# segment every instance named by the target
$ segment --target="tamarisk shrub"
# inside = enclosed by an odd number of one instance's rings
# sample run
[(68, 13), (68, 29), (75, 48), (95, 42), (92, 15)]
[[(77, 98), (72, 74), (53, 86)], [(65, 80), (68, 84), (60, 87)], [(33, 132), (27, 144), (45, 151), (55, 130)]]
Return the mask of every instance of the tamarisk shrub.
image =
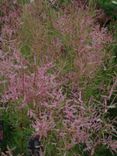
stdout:
[[(68, 152), (76, 145), (83, 144), (86, 151), (90, 153), (88, 154), (93, 156), (98, 146), (102, 145), (102, 144), (109, 148), (113, 151), (116, 151), (117, 143), (114, 137), (117, 133), (115, 127), (115, 118), (111, 122), (107, 116), (108, 108), (105, 104), (105, 99), (102, 99), (101, 102), (96, 103), (96, 102), (92, 100), (87, 104), (83, 103), (81, 92), (72, 92), (72, 97), (67, 97), (63, 94), (62, 89), (62, 83), (57, 81), (57, 74), (52, 71), (53, 65), (50, 63), (42, 66), (32, 65), (27, 62), (17, 51), (11, 55), (3, 55), (0, 64), (0, 68), (2, 64), (2, 68), (0, 70), (0, 75), (4, 76), (7, 81), (7, 87), (3, 95), (4, 100), (12, 102), (16, 102), (18, 105), (17, 109), (21, 108), (22, 109), (28, 108), (27, 116), (32, 120), (32, 126), (35, 130), (35, 134), (39, 135), (41, 140), (45, 148), (48, 144), (48, 142), (51, 144), (55, 144), (55, 148), (59, 149), (58, 153), (62, 155), (66, 152)], [(54, 141), (49, 139), (51, 135), (56, 138)]]
[(72, 62), (77, 72), (79, 77), (83, 76), (90, 77), (94, 76), (97, 69), (99, 69), (103, 62), (106, 57), (106, 53), (105, 46), (112, 42), (112, 37), (110, 33), (108, 32), (107, 28), (101, 27), (100, 29), (100, 25), (99, 23), (95, 23), (95, 16), (96, 12), (91, 12), (87, 6), (85, 10), (81, 7), (82, 8), (78, 8), (74, 3), (72, 4), (71, 4), (63, 11), (59, 15), (56, 21), (53, 22), (53, 26), (65, 37), (63, 38), (67, 38), (67, 42), (68, 46), (72, 48), (74, 52), (73, 55), (75, 56)]
[(12, 47), (16, 47), (16, 37), (18, 29), (19, 29), (20, 23), (21, 8), (17, 1), (13, 1), (5, 0), (0, 2), (0, 38), (1, 46), (0, 48), (5, 49), (3, 50), (9, 52), (13, 50)]
[[(42, 143), (44, 146), (45, 153), (49, 154), (46, 148), (48, 144), (52, 145), (54, 144), (57, 151), (58, 155), (63, 155), (68, 152), (76, 145), (84, 144), (84, 149), (89, 155), (93, 155), (98, 147), (98, 146), (103, 145), (115, 152), (117, 148), (117, 143), (115, 139), (116, 134), (115, 123), (115, 119), (111, 120), (107, 116), (109, 107), (106, 105), (107, 99), (101, 99), (99, 102), (91, 101), (87, 104), (83, 101), (81, 92), (77, 91), (71, 91), (72, 97), (66, 97), (65, 92), (63, 93), (62, 82), (58, 81), (58, 73), (52, 71), (53, 65), (50, 63), (40, 66), (34, 64), (30, 64), (20, 53), (16, 48), (12, 47), (12, 53), (5, 53), (4, 51), (0, 51), (0, 76), (7, 81), (1, 81), (0, 83), (6, 83), (3, 95), (2, 97), (4, 101), (12, 102), (16, 103), (16, 109), (20, 109), (22, 110), (26, 108), (28, 109), (27, 116), (32, 122), (32, 126), (35, 130), (35, 134), (38, 134)], [(89, 66), (87, 70), (87, 64), (92, 64), (91, 67), (94, 67), (102, 62), (103, 55), (102, 54), (102, 50), (107, 42), (111, 41), (111, 36), (108, 34), (106, 29), (100, 29), (98, 25), (94, 26), (92, 17), (88, 16), (88, 10), (84, 13), (82, 9), (78, 13), (74, 10), (70, 10), (71, 14), (65, 14), (56, 22), (54, 26), (64, 35), (70, 35), (70, 44), (75, 50), (77, 57), (74, 62), (79, 68), (81, 72), (89, 73)], [(9, 29), (10, 23), (3, 28), (2, 31), (3, 39), (7, 35), (10, 40), (12, 37), (12, 29), (14, 33), (16, 32), (15, 28)], [(61, 44), (59, 40), (55, 40), (56, 45), (60, 50)], [(12, 15), (7, 19), (11, 19)], [(61, 23), (63, 24), (61, 28)], [(54, 139), (49, 139), (52, 137)]]

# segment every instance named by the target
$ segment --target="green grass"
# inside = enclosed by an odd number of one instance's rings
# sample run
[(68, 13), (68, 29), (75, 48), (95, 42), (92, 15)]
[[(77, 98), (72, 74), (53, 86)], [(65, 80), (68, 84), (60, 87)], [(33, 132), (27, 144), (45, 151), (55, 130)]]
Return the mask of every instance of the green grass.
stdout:
[(14, 155), (17, 155), (19, 153), (25, 153), (23, 154), (27, 155), (28, 149), (28, 142), (30, 135), (31, 137), (32, 132), (32, 128), (30, 126), (31, 123), (27, 117), (27, 111), (25, 110), (22, 111), (20, 108), (19, 110), (15, 107), (18, 107), (14, 104), (8, 104), (7, 109), (8, 110), (2, 110), (4, 111), (0, 112), (2, 116), (3, 124), (4, 130), (3, 128), (4, 134), (4, 139), (1, 145), (1, 147), (2, 151), (6, 150), (6, 147), (9, 146), (11, 148), (15, 148), (14, 153)]
[[(111, 0), (89, 0), (89, 4), (92, 6), (97, 6), (104, 10), (107, 15), (113, 17), (111, 18), (117, 19), (117, 4), (113, 3), (113, 1)], [(117, 0), (114, 1), (117, 2)]]

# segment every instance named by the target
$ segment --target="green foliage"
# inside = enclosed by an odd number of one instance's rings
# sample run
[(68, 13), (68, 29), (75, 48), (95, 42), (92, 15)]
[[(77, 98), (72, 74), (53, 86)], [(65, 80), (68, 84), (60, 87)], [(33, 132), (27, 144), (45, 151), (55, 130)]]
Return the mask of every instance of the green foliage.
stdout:
[(5, 109), (2, 113), (3, 126), (4, 138), (4, 139), (1, 145), (1, 147), (2, 151), (6, 150), (6, 147), (9, 146), (11, 148), (15, 148), (14, 153), (16, 156), (19, 153), (24, 153), (26, 155), (28, 151), (27, 152), (28, 139), (31, 135), (32, 134), (32, 130), (30, 126), (30, 122), (28, 118), (27, 117), (27, 112), (26, 110), (14, 109), (14, 104), (12, 107), (8, 107), (6, 111)]
[(23, 5), (30, 2), (30, 0), (18, 0), (18, 3)]
[(99, 146), (94, 155), (95, 156), (114, 156), (110, 151), (103, 146)]
[(70, 150), (69, 151), (67, 154), (68, 156), (72, 156), (77, 154), (78, 153), (82, 156), (88, 156), (88, 153), (84, 150), (85, 148), (86, 147), (82, 144), (79, 145), (77, 144)]
[(113, 0), (97, 0), (98, 5), (105, 11), (107, 15), (114, 17), (112, 18), (117, 18), (117, 4), (113, 2), (117, 2), (116, 0), (111, 1)]

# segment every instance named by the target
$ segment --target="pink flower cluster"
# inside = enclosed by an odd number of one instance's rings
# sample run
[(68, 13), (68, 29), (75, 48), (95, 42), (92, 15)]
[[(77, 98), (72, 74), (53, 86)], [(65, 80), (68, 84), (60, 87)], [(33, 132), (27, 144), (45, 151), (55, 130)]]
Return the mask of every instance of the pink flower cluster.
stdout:
[[(64, 149), (68, 151), (68, 148), (72, 147), (76, 144), (85, 144), (86, 150), (91, 151), (97, 149), (97, 143), (94, 147), (95, 142), (98, 142), (98, 144), (105, 144), (109, 148), (115, 151), (116, 143), (111, 137), (116, 133), (113, 123), (108, 123), (108, 120), (104, 119), (105, 113), (105, 106), (102, 101), (102, 106), (97, 109), (96, 106), (98, 104), (85, 104), (82, 99), (81, 92), (72, 92), (71, 98), (65, 96), (62, 91), (62, 87), (61, 83), (57, 79), (57, 75), (54, 74), (52, 70), (52, 64), (47, 64), (40, 67), (36, 65), (30, 65), (22, 56), (16, 53), (12, 57), (11, 61), (9, 63), (10, 56), (6, 59), (1, 61), (1, 65), (4, 64), (4, 68), (0, 68), (0, 73), (6, 78), (8, 82), (8, 86), (3, 96), (3, 99), (8, 101), (15, 102), (19, 103), (21, 108), (25, 109), (26, 106), (29, 110), (28, 112), (28, 116), (32, 121), (32, 126), (35, 130), (35, 133), (39, 135), (41, 139), (49, 137), (54, 132), (59, 141), (62, 135), (62, 140), (65, 145)], [(112, 139), (108, 140), (109, 136)], [(7, 73), (3, 71), (7, 70)], [(6, 62), (8, 63), (6, 67)]]
[(59, 15), (57, 20), (53, 23), (53, 26), (65, 37), (63, 38), (67, 38), (67, 42), (68, 46), (72, 48), (74, 52), (75, 58), (73, 62), (73, 63), (78, 71), (79, 71), (79, 76), (81, 75), (90, 76), (88, 77), (93, 76), (97, 68), (99, 68), (102, 64), (103, 61), (105, 57), (105, 47), (107, 44), (112, 42), (112, 37), (110, 33), (108, 32), (107, 28), (102, 27), (101, 29), (100, 25), (95, 23), (94, 13), (93, 15), (86, 7), (85, 11), (83, 8), (77, 8), (76, 6), (72, 5), (70, 7), (63, 12)]
[[(7, 31), (6, 34), (10, 32), (8, 31), (9, 29), (11, 33), (11, 31), (12, 31), (16, 29), (19, 25), (19, 18), (21, 11), (21, 9), (19, 5), (13, 1), (6, 0), (2, 2), (1, 1), (0, 7), (1, 11), (0, 22), (2, 26), (3, 29), (2, 30), (5, 34), (5, 30), (7, 30)], [(9, 36), (10, 38), (9, 34), (7, 37)], [(4, 24), (4, 28), (3, 26)]]

